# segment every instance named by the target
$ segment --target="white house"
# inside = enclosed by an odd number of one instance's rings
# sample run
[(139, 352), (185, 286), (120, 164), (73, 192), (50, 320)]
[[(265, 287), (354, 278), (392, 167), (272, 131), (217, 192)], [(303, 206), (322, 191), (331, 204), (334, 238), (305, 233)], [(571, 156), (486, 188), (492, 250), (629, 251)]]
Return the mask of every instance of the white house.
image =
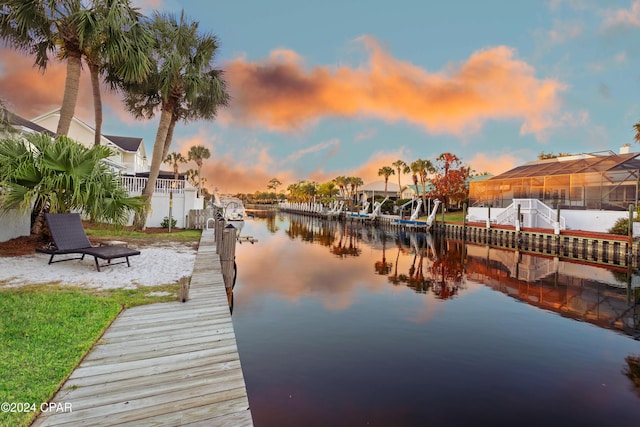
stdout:
[(398, 194), (398, 183), (393, 183), (390, 179), (387, 183), (385, 193), (385, 184), (384, 180), (380, 180), (366, 184), (361, 189), (362, 192), (366, 193), (368, 198), (372, 198), (377, 195), (378, 196), (394, 198), (397, 198)]
[[(134, 175), (139, 172), (144, 172), (149, 170), (145, 146), (142, 138), (108, 135), (103, 134), (100, 140), (100, 144), (111, 148), (114, 153), (108, 160), (111, 167), (118, 172), (124, 174)], [(92, 147), (94, 143), (95, 129), (86, 123), (76, 117), (73, 117), (71, 123), (67, 136), (88, 147)], [(60, 109), (58, 108), (35, 118), (30, 121), (43, 128), (55, 133), (60, 117)]]
[[(172, 204), (172, 217), (177, 220), (176, 227), (181, 228), (186, 226), (186, 217), (191, 209), (202, 209), (204, 203), (203, 198), (197, 196), (197, 189), (187, 182), (184, 176), (177, 180), (173, 180), (173, 173), (160, 173), (152, 199), (152, 205), (146, 222), (149, 227), (159, 227), (165, 217), (169, 217), (169, 208)], [(112, 149), (114, 153), (107, 161), (111, 168), (122, 176), (123, 185), (129, 189), (131, 195), (140, 195), (148, 178), (149, 165), (143, 138), (102, 134), (100, 143)], [(23, 134), (38, 132), (48, 134), (53, 137), (60, 117), (60, 108), (37, 117), (30, 121), (16, 115), (10, 115), (13, 127)], [(30, 234), (30, 217), (14, 209), (0, 214), (0, 241), (5, 241)], [(75, 116), (71, 123), (68, 135), (71, 138), (88, 147), (93, 147), (94, 141), (95, 129)]]

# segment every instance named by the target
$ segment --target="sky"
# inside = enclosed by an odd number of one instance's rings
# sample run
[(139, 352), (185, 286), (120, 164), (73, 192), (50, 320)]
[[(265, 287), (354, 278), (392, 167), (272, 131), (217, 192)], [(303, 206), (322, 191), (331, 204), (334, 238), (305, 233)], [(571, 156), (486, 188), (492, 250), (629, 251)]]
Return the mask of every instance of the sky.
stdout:
[[(286, 186), (303, 179), (323, 183), (341, 175), (361, 177), (365, 183), (381, 180), (377, 170), (399, 159), (409, 163), (419, 158), (435, 161), (441, 153), (452, 152), (476, 172), (498, 174), (526, 162), (536, 160), (539, 153), (584, 153), (610, 150), (617, 153), (624, 143), (635, 147), (633, 126), (640, 118), (640, 0), (451, 0), (447, 1), (415, 0), (326, 0), (318, 3), (293, 0), (134, 0), (134, 4), (148, 17), (154, 10), (185, 15), (200, 22), (200, 31), (217, 36), (220, 46), (214, 63), (224, 71), (231, 99), (229, 106), (220, 110), (215, 120), (177, 124), (171, 150), (186, 153), (191, 145), (204, 145), (212, 153), (202, 169), (209, 188), (225, 193), (266, 191), (269, 180), (276, 177)], [(0, 45), (0, 96), (17, 114), (30, 119), (60, 107), (64, 85), (65, 65), (53, 61), (44, 74), (33, 67), (33, 58)], [(143, 138), (150, 156), (159, 121), (137, 121), (123, 109), (118, 93), (104, 93), (104, 133)], [(94, 123), (88, 70), (84, 68), (76, 116), (89, 124)], [(402, 175), (402, 184), (411, 183), (410, 175)]]

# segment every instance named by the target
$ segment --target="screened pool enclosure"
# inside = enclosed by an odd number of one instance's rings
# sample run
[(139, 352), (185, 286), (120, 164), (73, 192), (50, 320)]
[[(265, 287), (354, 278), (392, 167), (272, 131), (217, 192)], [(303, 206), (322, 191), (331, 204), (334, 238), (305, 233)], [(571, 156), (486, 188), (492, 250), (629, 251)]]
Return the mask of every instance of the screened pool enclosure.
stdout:
[(639, 153), (615, 154), (611, 152), (576, 155), (530, 162), (487, 180), (470, 182), (470, 207), (489, 207), (504, 208), (511, 204), (513, 199), (538, 199), (553, 208), (570, 209), (627, 210), (630, 204), (636, 205), (639, 197), (640, 164)]

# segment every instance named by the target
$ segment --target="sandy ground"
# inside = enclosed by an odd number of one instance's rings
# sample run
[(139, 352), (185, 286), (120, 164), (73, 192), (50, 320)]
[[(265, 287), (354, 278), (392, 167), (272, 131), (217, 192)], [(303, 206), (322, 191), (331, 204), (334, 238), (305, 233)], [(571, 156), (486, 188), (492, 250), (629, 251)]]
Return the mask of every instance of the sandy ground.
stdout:
[[(53, 283), (63, 285), (72, 285), (93, 288), (105, 289), (112, 288), (135, 288), (140, 285), (145, 286), (152, 286), (173, 283), (177, 281), (183, 276), (188, 276), (192, 274), (197, 250), (183, 244), (171, 243), (166, 242), (161, 245), (149, 245), (139, 248), (141, 255), (130, 258), (130, 268), (123, 264), (102, 268), (100, 272), (96, 271), (93, 257), (87, 257), (83, 260), (74, 260), (58, 263), (48, 264), (49, 255), (38, 253), (18, 256), (0, 257), (0, 287), (17, 287), (32, 284)], [(54, 260), (63, 258), (65, 256), (56, 256)]]

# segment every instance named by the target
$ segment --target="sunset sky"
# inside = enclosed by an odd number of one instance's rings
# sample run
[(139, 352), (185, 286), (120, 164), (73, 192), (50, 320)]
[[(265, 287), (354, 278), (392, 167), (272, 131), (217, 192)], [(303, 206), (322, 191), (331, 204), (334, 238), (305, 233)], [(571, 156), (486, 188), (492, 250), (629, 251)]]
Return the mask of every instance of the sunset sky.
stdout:
[[(340, 175), (360, 176), (365, 183), (378, 180), (377, 170), (400, 158), (409, 163), (418, 158), (434, 160), (442, 152), (453, 152), (476, 171), (496, 174), (536, 158), (541, 151), (579, 153), (618, 149), (627, 142), (635, 149), (633, 124), (640, 120), (640, 0), (547, 0), (423, 1), (331, 0), (308, 2), (298, 0), (238, 1), (204, 0), (134, 0), (147, 16), (155, 9), (186, 15), (200, 21), (201, 30), (219, 37), (218, 65), (225, 70), (232, 102), (214, 121), (177, 125), (172, 150), (185, 153), (192, 144), (206, 145), (213, 155), (203, 166), (209, 187), (225, 192), (265, 191), (268, 181), (275, 176), (287, 185), (302, 179), (324, 182)], [(13, 110), (28, 120), (61, 106), (65, 68), (54, 60), (44, 75), (33, 67), (33, 59), (0, 46), (0, 95)], [(117, 94), (105, 94), (105, 134), (143, 137), (150, 156), (158, 121), (135, 121), (122, 107)], [(85, 69), (76, 116), (94, 125), (88, 74)]]

